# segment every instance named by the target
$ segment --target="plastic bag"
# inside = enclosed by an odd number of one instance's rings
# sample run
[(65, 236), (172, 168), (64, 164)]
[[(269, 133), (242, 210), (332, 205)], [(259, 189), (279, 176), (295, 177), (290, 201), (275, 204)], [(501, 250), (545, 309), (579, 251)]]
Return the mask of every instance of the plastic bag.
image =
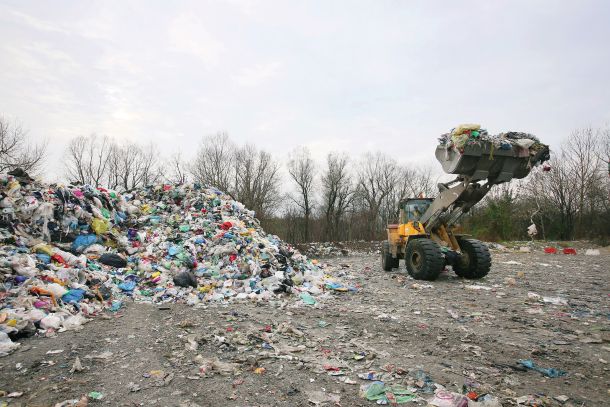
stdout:
[(302, 292), (300, 295), (301, 300), (306, 304), (309, 305), (314, 305), (316, 304), (316, 300), (310, 294), (306, 292)]
[(98, 235), (104, 234), (108, 232), (109, 228), (109, 224), (105, 221), (101, 219), (97, 218), (94, 218), (91, 223), (91, 226), (95, 233)]
[(62, 296), (62, 300), (66, 303), (75, 303), (79, 302), (84, 298), (85, 290), (81, 289), (72, 289)]
[(469, 399), (465, 396), (461, 394), (449, 392), (444, 390), (439, 390), (432, 399), (428, 401), (429, 405), (440, 407), (468, 407)]
[(536, 225), (533, 223), (527, 228), (527, 232), (530, 237), (533, 237), (537, 235), (538, 233)]
[(80, 235), (76, 237), (71, 247), (72, 251), (79, 252), (79, 253), (83, 251), (88, 247), (96, 243), (98, 239), (96, 235), (90, 234), (86, 234), (84, 235)]
[(478, 130), (481, 128), (480, 124), (461, 124), (454, 128), (451, 133), (454, 135), (459, 135), (467, 131)]
[(126, 292), (130, 292), (134, 290), (136, 286), (136, 282), (134, 281), (126, 281), (118, 285), (121, 290)]
[(61, 285), (56, 283), (51, 283), (46, 286), (46, 289), (49, 291), (57, 298), (63, 297), (67, 292), (68, 294), (68, 290)]
[(0, 331), (0, 357), (5, 356), (6, 356), (14, 350), (20, 346), (20, 345), (21, 344), (12, 342), (11, 340), (5, 332)]
[(62, 319), (54, 314), (50, 314), (41, 320), (40, 323), (41, 328), (46, 329), (52, 328), (53, 329), (59, 329), (61, 326)]
[(415, 400), (417, 396), (401, 385), (397, 385), (387, 386), (383, 381), (376, 381), (370, 384), (363, 385), (360, 390), (360, 396), (370, 401), (376, 401), (380, 404), (403, 404)]

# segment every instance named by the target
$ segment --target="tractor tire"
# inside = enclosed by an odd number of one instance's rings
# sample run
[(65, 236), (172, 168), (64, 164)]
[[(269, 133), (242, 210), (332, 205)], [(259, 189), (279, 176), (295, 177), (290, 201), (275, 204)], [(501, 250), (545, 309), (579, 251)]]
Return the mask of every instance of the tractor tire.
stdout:
[(431, 281), (435, 280), (444, 268), (444, 258), (440, 246), (435, 242), (426, 238), (419, 238), (410, 241), (407, 246), (405, 257), (406, 267), (409, 274), (416, 280), (426, 280)]
[(491, 264), (491, 257), (488, 248), (480, 241), (473, 239), (458, 238), (458, 243), (461, 249), (462, 253), (454, 264), (453, 269), (458, 276), (469, 279), (477, 279), (485, 277), (490, 270)]
[(393, 258), (391, 253), (390, 246), (388, 241), (384, 241), (382, 244), (381, 254), (382, 256), (382, 269), (388, 272), (395, 268), (399, 267), (399, 258)]

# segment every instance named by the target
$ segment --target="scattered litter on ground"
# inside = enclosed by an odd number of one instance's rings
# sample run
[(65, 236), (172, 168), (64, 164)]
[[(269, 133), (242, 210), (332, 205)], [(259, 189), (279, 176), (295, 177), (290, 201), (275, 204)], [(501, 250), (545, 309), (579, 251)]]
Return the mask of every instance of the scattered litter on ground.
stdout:
[(537, 366), (532, 360), (526, 359), (528, 360), (519, 360), (518, 363), (523, 366), (529, 369), (539, 372), (548, 377), (555, 378), (566, 375), (568, 373), (559, 369), (551, 368), (544, 368)]
[[(82, 198), (81, 208), (91, 205), (91, 218), (78, 220), (78, 233), (51, 217), (46, 224), (51, 241), (40, 238), (45, 219), (32, 223), (19, 212), (3, 227), (2, 264), (4, 291), (0, 291), (0, 352), (4, 352), (0, 377), (0, 404), (12, 394), (24, 404), (69, 406), (118, 405), (201, 405), (203, 397), (209, 405), (320, 405), (452, 405), (462, 403), (464, 407), (604, 405), (610, 337), (608, 333), (608, 279), (602, 278), (609, 265), (606, 254), (583, 256), (591, 242), (569, 243), (579, 252), (577, 256), (545, 255), (542, 246), (563, 247), (555, 242), (523, 242), (495, 247), (493, 273), (475, 283), (444, 272), (434, 283), (415, 282), (401, 269), (389, 273), (381, 272), (377, 255), (351, 254), (315, 264), (286, 244), (264, 233), (249, 214), (231, 209), (237, 204), (211, 190), (188, 187), (155, 187), (123, 199), (138, 210), (119, 222), (111, 209), (109, 218), (94, 216), (95, 196), (104, 208), (110, 192), (94, 190)], [(23, 186), (15, 203), (39, 191), (39, 204), (56, 201), (58, 186)], [(183, 288), (173, 281), (181, 273), (187, 273)], [(95, 321), (82, 330), (75, 329), (95, 316)], [(59, 220), (77, 210), (69, 205)], [(104, 252), (118, 255), (105, 258), (99, 261)], [(209, 203), (218, 197), (220, 208)], [(191, 274), (198, 286), (191, 286)]]
[(363, 384), (360, 391), (361, 397), (371, 401), (376, 401), (377, 404), (392, 404), (390, 405), (402, 404), (413, 401), (417, 398), (417, 395), (401, 385), (398, 384), (394, 385), (388, 385), (381, 381), (375, 381), (369, 384)]

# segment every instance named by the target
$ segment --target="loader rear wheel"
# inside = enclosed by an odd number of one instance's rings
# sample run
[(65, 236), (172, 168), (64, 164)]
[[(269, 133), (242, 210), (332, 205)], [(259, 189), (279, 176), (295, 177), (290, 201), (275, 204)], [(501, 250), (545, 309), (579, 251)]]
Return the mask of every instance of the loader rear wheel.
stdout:
[(409, 242), (406, 249), (405, 259), (407, 271), (414, 279), (421, 280), (427, 280), (431, 281), (436, 279), (444, 267), (444, 258), (440, 246), (435, 242), (426, 238), (419, 238)]
[(453, 269), (458, 276), (470, 279), (478, 279), (487, 275), (490, 270), (491, 264), (491, 257), (488, 248), (480, 241), (473, 239), (458, 238), (458, 243), (461, 249), (462, 253), (454, 264)]
[(399, 258), (393, 258), (391, 253), (390, 246), (388, 241), (384, 241), (382, 244), (382, 248), (381, 252), (382, 258), (382, 267), (384, 271), (390, 271), (394, 268), (399, 268)]

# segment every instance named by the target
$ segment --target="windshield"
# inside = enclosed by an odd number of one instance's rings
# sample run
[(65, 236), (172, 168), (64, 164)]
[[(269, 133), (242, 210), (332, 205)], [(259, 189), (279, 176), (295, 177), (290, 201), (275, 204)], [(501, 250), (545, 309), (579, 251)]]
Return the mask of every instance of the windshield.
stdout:
[(411, 200), (404, 203), (404, 210), (406, 221), (418, 221), (428, 208), (431, 202), (427, 200)]

